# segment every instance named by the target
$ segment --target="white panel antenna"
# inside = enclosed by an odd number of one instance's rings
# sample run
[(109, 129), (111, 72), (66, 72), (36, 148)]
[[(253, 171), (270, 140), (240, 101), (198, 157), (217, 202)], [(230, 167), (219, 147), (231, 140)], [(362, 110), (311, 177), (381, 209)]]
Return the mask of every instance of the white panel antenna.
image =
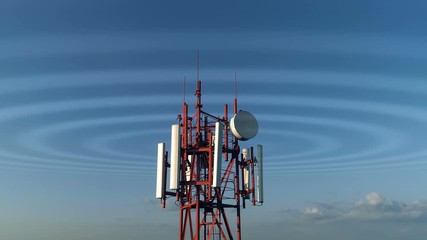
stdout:
[(257, 178), (257, 190), (256, 201), (261, 204), (263, 203), (263, 146), (261, 145), (257, 145), (257, 167), (258, 171)]
[(243, 148), (242, 151), (243, 159), (246, 160), (250, 159), (250, 154), (251, 154), (248, 148)]
[(214, 152), (214, 156), (213, 177), (213, 181), (212, 186), (215, 187), (220, 187), (221, 183), (222, 174), (221, 170), (222, 166), (222, 156), (223, 128), (223, 124), (220, 122), (216, 122), (215, 127), (215, 133)]
[(172, 190), (176, 190), (178, 189), (179, 177), (180, 176), (179, 171), (180, 166), (179, 166), (181, 142), (180, 132), (180, 128), (178, 124), (173, 124), (171, 130), (171, 150), (170, 159), (171, 163), (170, 169), (171, 167), (170, 176), (170, 189)]
[[(251, 186), (250, 185), (250, 176), (249, 165), (247, 166), (245, 166), (243, 170), (244, 184), (244, 190), (247, 191), (249, 190)], [(251, 159), (251, 154), (248, 148), (245, 148), (242, 150), (243, 160), (246, 161), (250, 159)], [(247, 198), (249, 198), (249, 194), (248, 193)]]
[(159, 143), (158, 145), (157, 164), (157, 170), (156, 189), (156, 197), (157, 199), (161, 199), (164, 195), (164, 187), (163, 189), (164, 183), (164, 169), (165, 147), (165, 143)]

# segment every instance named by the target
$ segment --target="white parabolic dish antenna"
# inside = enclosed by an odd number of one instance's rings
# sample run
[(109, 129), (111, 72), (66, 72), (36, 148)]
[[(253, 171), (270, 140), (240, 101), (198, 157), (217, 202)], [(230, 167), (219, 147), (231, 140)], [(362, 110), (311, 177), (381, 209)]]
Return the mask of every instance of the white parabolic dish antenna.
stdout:
[(238, 113), (234, 115), (232, 119), (230, 121), (230, 128), (232, 132), (232, 133), (236, 138), (240, 140), (245, 141), (252, 138), (257, 135), (258, 129), (258, 124), (256, 119), (250, 112), (244, 111), (239, 111)]

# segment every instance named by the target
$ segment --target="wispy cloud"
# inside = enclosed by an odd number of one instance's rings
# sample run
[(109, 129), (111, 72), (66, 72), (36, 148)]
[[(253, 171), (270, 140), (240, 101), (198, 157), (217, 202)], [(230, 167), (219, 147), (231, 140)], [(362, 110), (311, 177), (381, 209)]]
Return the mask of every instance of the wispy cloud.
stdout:
[(394, 200), (390, 200), (376, 192), (368, 193), (361, 199), (352, 204), (346, 206), (342, 206), (338, 204), (314, 203), (302, 210), (297, 210), (295, 209), (282, 211), (283, 214), (293, 217), (302, 221), (318, 222), (343, 221), (423, 221), (427, 220), (427, 200), (419, 200), (411, 202), (405, 202)]
[(390, 200), (382, 196), (375, 192), (370, 193), (366, 194), (365, 198), (360, 200), (343, 216), (345, 219), (366, 220), (417, 220), (415, 219), (421, 220), (427, 213), (427, 201), (418, 201), (407, 203), (395, 200)]

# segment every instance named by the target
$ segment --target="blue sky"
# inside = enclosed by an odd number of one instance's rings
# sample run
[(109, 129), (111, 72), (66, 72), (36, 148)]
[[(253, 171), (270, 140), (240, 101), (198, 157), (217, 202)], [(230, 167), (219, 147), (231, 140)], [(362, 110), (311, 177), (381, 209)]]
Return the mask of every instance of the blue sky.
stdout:
[(0, 2), (0, 240), (76, 240), (154, 239), (177, 238), (178, 214), (171, 201), (165, 211), (154, 197), (155, 182), (156, 147), (158, 142), (169, 142), (170, 126), (180, 112), (183, 98), (183, 77), (187, 79), (187, 102), (194, 103), (196, 49), (200, 49), (200, 75), (203, 85), (203, 99), (206, 111), (221, 114), (223, 103), (231, 104), (234, 97), (234, 73), (237, 71), (239, 106), (257, 116), (260, 128), (257, 137), (247, 142), (245, 146), (263, 144), (265, 152), (265, 205), (261, 208), (248, 208), (242, 212), (243, 239), (288, 239), (299, 240), (322, 239), (422, 239), (427, 233), (427, 193), (425, 189), (427, 165), (427, 112), (425, 105), (427, 98), (427, 38), (425, 9), (427, 5), (424, 1), (211, 1), (64, 1), (17, 1), (5, 0)]

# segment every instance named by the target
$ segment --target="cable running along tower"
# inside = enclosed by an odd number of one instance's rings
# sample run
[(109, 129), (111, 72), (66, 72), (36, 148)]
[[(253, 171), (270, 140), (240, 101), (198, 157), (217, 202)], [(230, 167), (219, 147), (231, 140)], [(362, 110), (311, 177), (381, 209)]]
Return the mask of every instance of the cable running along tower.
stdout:
[[(195, 111), (194, 115), (189, 115), (188, 106), (184, 99), (182, 107), (182, 114), (178, 115), (177, 123), (172, 125), (170, 153), (166, 151), (166, 143), (158, 143), (158, 150), (156, 192), (156, 198), (161, 199), (162, 208), (166, 208), (166, 198), (174, 198), (179, 206), (179, 228), (178, 239), (204, 240), (209, 239), (241, 239), (241, 208), (245, 208), (247, 200), (253, 206), (263, 205), (262, 145), (256, 145), (257, 156), (255, 157), (253, 147), (241, 149), (239, 145), (239, 141), (245, 141), (255, 136), (258, 130), (258, 123), (254, 116), (246, 111), (237, 111), (237, 95), (234, 100), (234, 112), (233, 117), (229, 119), (227, 103), (224, 107), (224, 115), (220, 117), (203, 111), (201, 82), (198, 78), (197, 82)], [(170, 173), (169, 180), (169, 191), (166, 187), (168, 168)]]

